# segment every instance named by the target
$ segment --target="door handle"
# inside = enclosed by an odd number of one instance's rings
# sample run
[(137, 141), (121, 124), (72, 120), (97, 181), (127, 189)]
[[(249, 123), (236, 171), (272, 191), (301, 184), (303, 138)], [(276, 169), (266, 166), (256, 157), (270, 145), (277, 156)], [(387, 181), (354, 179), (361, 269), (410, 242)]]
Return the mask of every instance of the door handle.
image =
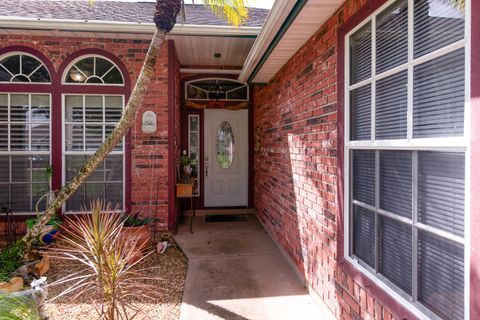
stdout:
[(208, 161), (208, 157), (205, 157), (205, 176), (208, 177), (208, 165), (209, 167)]

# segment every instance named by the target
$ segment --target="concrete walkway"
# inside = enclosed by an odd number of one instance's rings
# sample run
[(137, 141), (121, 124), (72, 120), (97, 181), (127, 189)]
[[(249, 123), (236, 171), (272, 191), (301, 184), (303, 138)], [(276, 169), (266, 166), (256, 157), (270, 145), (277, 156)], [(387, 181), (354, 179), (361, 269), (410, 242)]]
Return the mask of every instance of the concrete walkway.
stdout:
[(234, 320), (276, 320), (291, 319), (314, 320), (332, 319), (331, 315), (322, 313), (270, 238), (253, 215), (248, 215), (248, 222), (225, 222), (205, 223), (205, 217), (196, 217), (193, 229), (195, 234), (190, 234), (188, 225), (180, 225), (178, 234), (174, 237), (189, 259), (185, 291), (181, 308), (180, 320), (215, 320), (219, 319)]

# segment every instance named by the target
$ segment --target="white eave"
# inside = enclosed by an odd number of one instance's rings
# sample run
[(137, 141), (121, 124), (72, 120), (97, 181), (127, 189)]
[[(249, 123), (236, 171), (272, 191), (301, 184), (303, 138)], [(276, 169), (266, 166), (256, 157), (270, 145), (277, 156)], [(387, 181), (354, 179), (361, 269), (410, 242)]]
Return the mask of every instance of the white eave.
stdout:
[[(85, 32), (124, 33), (139, 33), (150, 34), (154, 32), (155, 28), (154, 23), (140, 23), (111, 21), (89, 20), (44, 19), (38, 18), (28, 18), (8, 16), (0, 16), (0, 28), (9, 29), (48, 30)], [(238, 27), (228, 26), (206, 25), (181, 24), (177, 23), (169, 35), (185, 35), (192, 36), (196, 35), (205, 36), (256, 36), (261, 32), (261, 27)]]
[(305, 43), (336, 11), (345, 0), (300, 0), (296, 1), (292, 0), (276, 0), (272, 9), (265, 22), (263, 30), (257, 38), (248, 56), (244, 67), (237, 80), (244, 82), (249, 81), (255, 83), (267, 83)]
[(264, 25), (251, 50), (245, 62), (243, 69), (238, 78), (239, 81), (243, 82), (247, 81), (257, 65), (259, 64), (260, 60), (265, 53), (290, 13), (297, 1), (295, 0), (276, 0), (265, 21)]

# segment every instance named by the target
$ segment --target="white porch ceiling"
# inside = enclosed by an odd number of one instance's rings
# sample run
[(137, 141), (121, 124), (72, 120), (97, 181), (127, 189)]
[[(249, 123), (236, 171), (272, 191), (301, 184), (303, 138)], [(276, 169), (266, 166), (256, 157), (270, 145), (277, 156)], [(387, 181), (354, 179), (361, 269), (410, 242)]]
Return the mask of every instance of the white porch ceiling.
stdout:
[[(249, 53), (255, 41), (255, 37), (242, 37), (202, 36), (187, 36), (180, 35), (171, 37), (174, 39), (176, 49), (180, 62), (181, 66), (195, 66), (205, 68), (216, 68), (218, 63), (218, 68), (229, 67), (243, 67), (245, 60)], [(214, 53), (222, 53), (219, 59), (214, 58)]]
[(285, 21), (285, 9), (288, 8), (292, 9), (297, 1), (289, 0), (277, 0), (274, 5), (266, 21), (263, 29), (256, 41), (248, 57), (243, 70), (239, 77), (239, 81), (246, 81), (250, 78), (253, 83), (267, 83), (283, 66), (302, 46), (335, 12), (345, 0), (308, 0), (298, 14), (266, 60), (259, 67), (255, 75), (254, 72), (275, 36), (281, 30), (281, 24), (277, 21), (279, 18)]

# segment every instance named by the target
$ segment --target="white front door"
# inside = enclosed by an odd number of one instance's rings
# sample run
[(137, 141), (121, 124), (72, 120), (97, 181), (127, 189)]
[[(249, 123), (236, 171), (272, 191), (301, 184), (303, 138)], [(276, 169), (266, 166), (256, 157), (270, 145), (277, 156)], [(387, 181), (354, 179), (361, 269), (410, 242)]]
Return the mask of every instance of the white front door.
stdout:
[(204, 207), (248, 206), (248, 110), (239, 110), (235, 111), (215, 109), (206, 109), (204, 115), (204, 194)]

